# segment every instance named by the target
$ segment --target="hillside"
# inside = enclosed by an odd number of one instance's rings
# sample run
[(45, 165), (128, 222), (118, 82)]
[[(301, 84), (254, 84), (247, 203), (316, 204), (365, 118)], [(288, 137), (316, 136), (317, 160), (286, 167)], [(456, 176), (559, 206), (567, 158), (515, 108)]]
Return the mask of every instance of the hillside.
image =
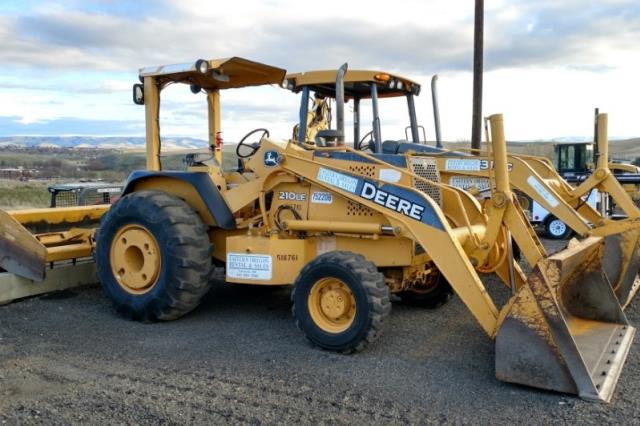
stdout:
[[(10, 146), (14, 147), (37, 148), (85, 148), (108, 149), (142, 149), (145, 145), (145, 137), (95, 137), (73, 136), (59, 136), (55, 137), (47, 136), (6, 136), (0, 138), (0, 147), (6, 147)], [(202, 140), (188, 137), (171, 138), (163, 138), (162, 142), (164, 149), (194, 149), (206, 147), (207, 142)]]
[[(542, 156), (552, 159), (554, 154), (554, 146), (559, 143), (566, 143), (570, 141), (559, 142), (555, 141), (528, 141), (526, 142), (508, 142), (508, 150), (515, 153)], [(609, 153), (611, 158), (631, 161), (640, 157), (640, 138), (609, 140)], [(445, 147), (452, 150), (469, 147), (469, 142), (444, 142)]]
[[(144, 149), (145, 143), (144, 137), (91, 137), (69, 136), (52, 137), (36, 136), (6, 136), (0, 138), (0, 149), (8, 149), (14, 150), (38, 148), (42, 150), (61, 148), (95, 149), (128, 150), (139, 150)], [(519, 141), (509, 142), (509, 149), (514, 152), (533, 155), (552, 157), (553, 153), (553, 146), (558, 143), (564, 143), (574, 141), (581, 142), (588, 141), (584, 138), (573, 137), (571, 138), (558, 138), (548, 141)], [(640, 137), (631, 139), (610, 140), (610, 152), (613, 157), (622, 159), (633, 160), (640, 156)], [(186, 151), (206, 148), (207, 142), (200, 139), (185, 137), (163, 139), (162, 144), (165, 151)], [(444, 142), (445, 147), (452, 149), (458, 149), (469, 146), (469, 142)]]

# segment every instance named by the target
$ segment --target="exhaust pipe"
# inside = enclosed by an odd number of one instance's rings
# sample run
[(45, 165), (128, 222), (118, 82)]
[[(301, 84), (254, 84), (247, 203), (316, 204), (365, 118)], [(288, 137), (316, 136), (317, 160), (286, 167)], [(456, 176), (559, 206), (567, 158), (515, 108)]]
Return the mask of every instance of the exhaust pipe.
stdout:
[(432, 104), (433, 106), (434, 122), (436, 137), (436, 147), (441, 148), (443, 147), (442, 143), (440, 127), (440, 123), (439, 108), (437, 92), (437, 84), (438, 76), (436, 73), (432, 78), (431, 82)]
[(336, 116), (338, 136), (337, 137), (337, 145), (344, 145), (345, 143), (344, 112), (344, 106), (345, 102), (344, 97), (344, 78), (346, 74), (348, 67), (348, 63), (344, 63), (337, 71), (336, 80)]

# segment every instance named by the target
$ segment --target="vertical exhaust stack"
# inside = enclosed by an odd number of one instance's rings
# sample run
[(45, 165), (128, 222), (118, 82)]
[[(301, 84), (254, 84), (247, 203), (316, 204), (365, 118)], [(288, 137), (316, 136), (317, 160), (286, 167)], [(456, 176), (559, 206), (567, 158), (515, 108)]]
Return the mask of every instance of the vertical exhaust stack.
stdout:
[[(496, 337), (496, 377), (501, 380), (551, 390), (577, 394), (585, 399), (603, 402), (610, 401), (635, 334), (635, 328), (629, 325), (616, 296), (603, 270), (604, 242), (603, 237), (590, 237), (580, 241), (572, 240), (566, 250), (540, 260), (534, 268), (525, 285), (521, 286), (500, 315), (502, 319)], [(493, 115), (490, 119), (493, 150), (495, 157), (496, 179), (500, 180), (502, 174), (506, 174), (506, 150), (501, 115)], [(507, 190), (508, 182), (497, 189)]]
[(475, 0), (474, 38), (473, 73), (473, 95), (472, 130), (471, 147), (477, 156), (481, 146), (482, 120), (483, 60), (483, 45), (484, 23), (484, 0)]
[(432, 77), (431, 84), (432, 102), (433, 108), (434, 122), (436, 138), (436, 147), (441, 148), (443, 147), (442, 142), (440, 126), (439, 104), (438, 101), (437, 87), (438, 75), (436, 74)]
[(338, 133), (337, 140), (337, 145), (344, 145), (345, 143), (344, 109), (345, 104), (344, 91), (344, 79), (349, 65), (345, 63), (337, 70), (336, 81), (336, 119), (337, 123), (336, 125)]

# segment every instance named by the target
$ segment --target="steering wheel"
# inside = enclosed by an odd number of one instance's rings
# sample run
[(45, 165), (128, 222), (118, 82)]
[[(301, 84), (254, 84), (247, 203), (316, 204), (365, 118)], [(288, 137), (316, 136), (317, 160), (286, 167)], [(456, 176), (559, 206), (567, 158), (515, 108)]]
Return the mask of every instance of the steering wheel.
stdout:
[[(363, 151), (370, 150), (370, 143), (373, 139), (373, 130), (371, 130), (362, 137), (359, 142), (357, 148), (358, 150)], [(365, 145), (364, 143), (368, 138), (368, 141)]]
[[(242, 158), (247, 158), (252, 156), (259, 149), (261, 141), (264, 137), (269, 137), (269, 130), (262, 128), (258, 128), (253, 130), (248, 133), (241, 139), (236, 148), (236, 153), (237, 157)], [(255, 133), (259, 132), (263, 132), (258, 141), (250, 144), (245, 141)], [(242, 149), (243, 145), (249, 153), (242, 153)]]

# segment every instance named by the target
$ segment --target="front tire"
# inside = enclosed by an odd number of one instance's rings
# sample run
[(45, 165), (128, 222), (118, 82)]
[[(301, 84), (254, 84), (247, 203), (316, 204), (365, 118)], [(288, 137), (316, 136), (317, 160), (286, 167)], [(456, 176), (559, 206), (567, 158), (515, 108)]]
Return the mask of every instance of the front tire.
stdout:
[(369, 344), (374, 342), (380, 334), (384, 323), (391, 310), (391, 303), (389, 297), (389, 290), (382, 275), (373, 263), (358, 254), (344, 251), (335, 251), (320, 255), (304, 267), (294, 284), (292, 295), (293, 306), (292, 311), (297, 326), (314, 345), (330, 350), (345, 353), (361, 351)]
[(103, 217), (96, 238), (96, 252), (97, 274), (105, 293), (111, 300), (117, 312), (126, 318), (145, 322), (176, 319), (193, 310), (209, 288), (209, 280), (212, 270), (212, 248), (205, 226), (195, 211), (181, 199), (159, 191), (140, 191), (123, 196)]

